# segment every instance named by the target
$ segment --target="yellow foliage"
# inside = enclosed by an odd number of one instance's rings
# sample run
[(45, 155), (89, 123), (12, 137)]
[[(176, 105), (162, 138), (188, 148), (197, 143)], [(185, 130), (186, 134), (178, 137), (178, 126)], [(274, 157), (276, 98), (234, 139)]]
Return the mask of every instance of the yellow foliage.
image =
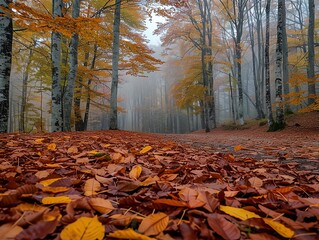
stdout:
[(100, 240), (104, 239), (105, 229), (101, 222), (99, 222), (96, 216), (94, 218), (82, 217), (73, 223), (70, 224), (63, 229), (60, 235), (61, 240), (90, 240), (94, 239), (96, 240)]

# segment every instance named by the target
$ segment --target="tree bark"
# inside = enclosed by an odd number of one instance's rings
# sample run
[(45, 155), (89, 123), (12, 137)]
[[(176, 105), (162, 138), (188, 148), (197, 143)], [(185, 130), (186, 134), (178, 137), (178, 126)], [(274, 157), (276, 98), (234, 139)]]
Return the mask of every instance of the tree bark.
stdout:
[(314, 68), (315, 62), (314, 39), (314, 35), (315, 17), (315, 5), (314, 0), (309, 0), (309, 16), (308, 37), (308, 66), (307, 73), (309, 81), (308, 86), (308, 93), (310, 97), (308, 99), (308, 105), (310, 105), (314, 103), (315, 95), (316, 97), (315, 78), (315, 66)]
[[(61, 59), (61, 34), (58, 32), (52, 32), (51, 48), (52, 68), (52, 93), (51, 97), (52, 101), (51, 126), (51, 131), (54, 132), (61, 131), (63, 123), (62, 117), (61, 94), (61, 88), (60, 84), (61, 80), (61, 65), (60, 67)], [(62, 0), (52, 0), (53, 10), (53, 16), (58, 17), (62, 16), (62, 12), (63, 2)]]
[(10, 8), (9, 4), (13, 1), (11, 0), (0, 0), (0, 133), (4, 133), (8, 131), (9, 107), (9, 87), (11, 70), (12, 56), (12, 47), (13, 31), (12, 18), (10, 14)]
[[(63, 109), (64, 111), (63, 115), (64, 121), (63, 120), (64, 126), (64, 131), (71, 131), (71, 121), (72, 105), (74, 93), (74, 88), (77, 75), (78, 67), (78, 47), (79, 37), (77, 33), (75, 32), (72, 36), (70, 45), (69, 58), (69, 75), (66, 90), (64, 95), (64, 99), (63, 103), (64, 105)], [(80, 0), (73, 0), (72, 13), (72, 17), (75, 19), (79, 17), (80, 11)]]
[(121, 9), (121, 0), (116, 0), (115, 5), (114, 21), (113, 28), (113, 38), (112, 55), (113, 53), (112, 60), (112, 79), (111, 90), (110, 111), (110, 127), (109, 125), (110, 130), (114, 130), (118, 129), (118, 114), (117, 105), (118, 85), (118, 81), (119, 75), (118, 77), (119, 68), (118, 70), (119, 60), (119, 50), (120, 46), (119, 45), (120, 35), (120, 31)]
[(270, 9), (271, 0), (267, 0), (266, 9), (266, 35), (265, 54), (265, 73), (266, 97), (267, 116), (268, 120), (268, 124), (269, 128), (273, 128), (274, 120), (273, 121), (272, 106), (271, 98), (270, 79), (270, 68), (269, 70), (270, 62), (269, 55), (270, 35)]
[(283, 18), (283, 13), (285, 10), (284, 0), (278, 0), (278, 13), (277, 34), (276, 55), (276, 71), (275, 75), (276, 77), (275, 81), (276, 91), (276, 126), (274, 130), (280, 129), (284, 128), (285, 122), (284, 123), (283, 101), (282, 95), (283, 93), (283, 72), (282, 74), (283, 68), (283, 23), (284, 25)]
[[(282, 25), (282, 42), (283, 62), (283, 70), (282, 68), (283, 74), (283, 88), (284, 96), (288, 95), (290, 91), (289, 84), (289, 77), (288, 50), (288, 44), (286, 28), (286, 12), (285, 1), (283, 1), (283, 5), (282, 20), (283, 24)], [(285, 112), (291, 112), (291, 109), (289, 104), (287, 102), (285, 105)], [(286, 98), (285, 96), (285, 100), (286, 100)]]

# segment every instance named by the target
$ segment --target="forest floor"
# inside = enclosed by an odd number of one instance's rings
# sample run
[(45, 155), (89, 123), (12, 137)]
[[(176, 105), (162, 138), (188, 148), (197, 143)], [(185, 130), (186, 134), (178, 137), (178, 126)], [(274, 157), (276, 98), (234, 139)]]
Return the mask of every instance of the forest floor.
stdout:
[(319, 112), (305, 114), (288, 117), (288, 127), (284, 130), (272, 133), (266, 132), (267, 126), (252, 126), (248, 129), (240, 130), (232, 130), (216, 129), (209, 133), (199, 132), (188, 134), (151, 134), (121, 131), (111, 131), (23, 134), (0, 134), (0, 239), (60, 239), (64, 240), (91, 239), (160, 239), (164, 240), (179, 239), (256, 239), (319, 239)]

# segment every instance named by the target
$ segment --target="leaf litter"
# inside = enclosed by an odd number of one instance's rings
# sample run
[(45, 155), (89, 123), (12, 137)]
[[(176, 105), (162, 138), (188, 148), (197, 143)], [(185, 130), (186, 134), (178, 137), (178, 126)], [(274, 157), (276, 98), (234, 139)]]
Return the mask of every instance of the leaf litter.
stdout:
[[(274, 158), (256, 159), (243, 153), (252, 149), (242, 143), (232, 146), (234, 152), (209, 151), (204, 147), (200, 148), (172, 141), (163, 135), (157, 135), (120, 131), (105, 131), (107, 132), (60, 133), (28, 135), (22, 134), (0, 134), (0, 235), (5, 239), (160, 239), (310, 239), (318, 239), (319, 230), (319, 177), (314, 171), (298, 169), (296, 162), (279, 162)], [(271, 151), (277, 148), (273, 146)]]

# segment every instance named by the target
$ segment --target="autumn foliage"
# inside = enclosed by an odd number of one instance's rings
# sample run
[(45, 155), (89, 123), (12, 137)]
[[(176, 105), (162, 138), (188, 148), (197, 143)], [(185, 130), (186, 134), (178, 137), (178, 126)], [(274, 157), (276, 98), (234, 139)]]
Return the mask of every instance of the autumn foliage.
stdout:
[[(238, 157), (233, 154), (202, 150), (166, 140), (160, 135), (152, 135), (119, 131), (81, 133), (25, 135), (13, 134), (0, 136), (1, 149), (0, 154), (1, 165), (0, 182), (1, 189), (0, 202), (0, 233), (3, 239), (73, 239), (221, 239), (270, 239), (297, 238), (303, 236), (313, 240), (318, 233), (318, 179), (314, 172), (303, 170), (296, 171), (294, 163), (279, 164), (271, 161), (257, 160), (248, 156)], [(244, 147), (237, 145), (233, 151), (237, 152), (244, 151)]]

